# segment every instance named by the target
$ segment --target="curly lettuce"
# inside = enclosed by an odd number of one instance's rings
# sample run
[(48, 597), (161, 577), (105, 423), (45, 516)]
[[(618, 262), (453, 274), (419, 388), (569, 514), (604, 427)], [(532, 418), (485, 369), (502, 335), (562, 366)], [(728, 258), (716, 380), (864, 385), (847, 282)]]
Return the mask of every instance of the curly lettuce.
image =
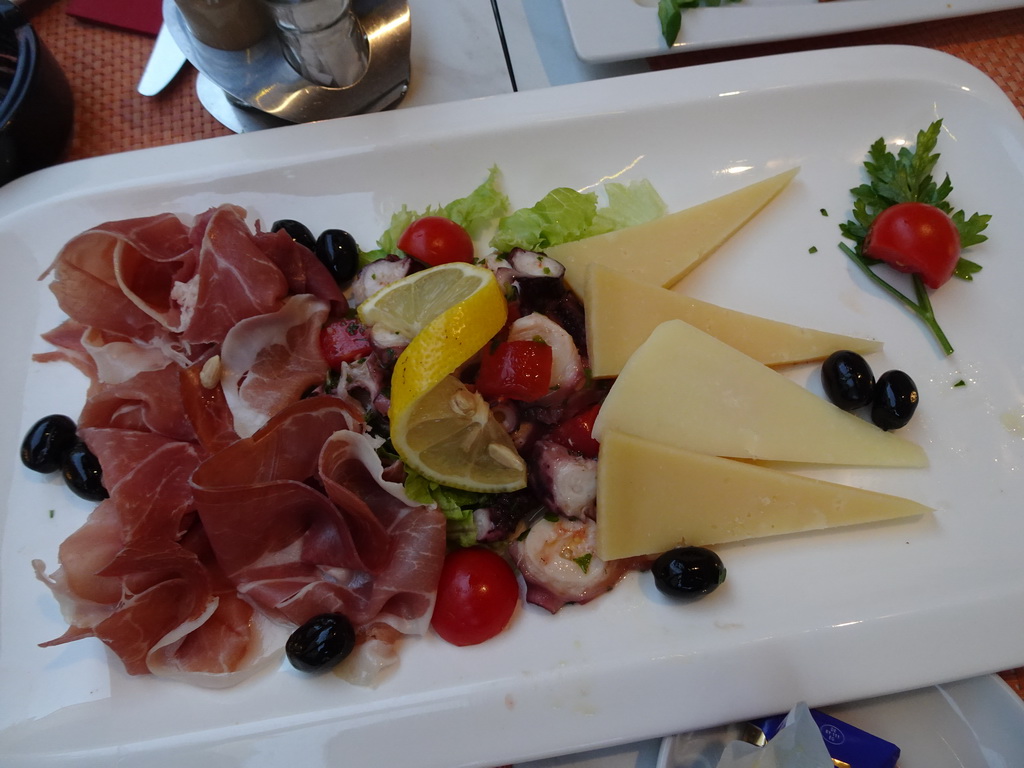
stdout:
[(665, 214), (667, 206), (647, 179), (627, 184), (609, 183), (604, 186), (608, 204), (600, 208), (596, 192), (581, 192), (563, 187), (552, 190), (532, 207), (520, 209), (501, 220), (490, 244), (497, 252), (506, 253), (516, 247), (534, 251), (542, 251), (546, 248), (646, 222)]

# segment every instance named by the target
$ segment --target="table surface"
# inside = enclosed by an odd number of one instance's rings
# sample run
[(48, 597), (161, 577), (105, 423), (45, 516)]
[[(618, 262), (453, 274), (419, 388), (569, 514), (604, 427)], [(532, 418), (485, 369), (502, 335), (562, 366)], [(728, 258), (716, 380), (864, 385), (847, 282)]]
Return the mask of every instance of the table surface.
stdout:
[[(57, 0), (36, 11), (32, 19), (33, 27), (67, 73), (76, 103), (76, 127), (65, 157), (66, 161), (226, 135), (232, 132), (209, 113), (196, 96), (196, 71), (187, 65), (166, 90), (155, 97), (143, 97), (134, 89), (154, 43), (151, 36), (85, 22), (66, 14), (67, 0)], [(551, 27), (563, 33), (560, 4), (552, 0), (498, 0), (503, 28), (511, 44), (513, 78), (492, 84), (494, 91), (542, 87), (575, 79), (610, 76), (639, 68), (664, 69), (792, 51), (870, 44), (907, 44), (932, 48), (959, 57), (987, 74), (1003, 89), (1024, 116), (1024, 10), (1011, 10), (870, 31), (775, 43), (661, 56), (644, 62), (605, 66), (586, 66), (576, 61), (566, 34), (557, 35), (562, 64), (554, 67), (550, 53), (522, 43), (529, 35), (529, 15), (546, 14)], [(1024, 667), (1000, 672), (1001, 677), (1024, 699)], [(471, 0), (478, 23), (495, 24), (489, 4)], [(433, 100), (444, 100), (448, 94), (429, 94)]]

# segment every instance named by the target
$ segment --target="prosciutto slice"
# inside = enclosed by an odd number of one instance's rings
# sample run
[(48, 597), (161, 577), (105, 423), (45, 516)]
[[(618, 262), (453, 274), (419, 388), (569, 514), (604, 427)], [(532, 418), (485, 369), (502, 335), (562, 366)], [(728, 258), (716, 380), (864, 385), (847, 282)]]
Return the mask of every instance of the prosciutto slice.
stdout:
[(138, 431), (151, 432), (177, 440), (188, 441), (194, 440), (195, 432), (188, 420), (178, 393), (180, 388), (178, 365), (168, 364), (159, 370), (142, 372), (124, 382), (114, 385), (93, 385), (88, 392), (86, 403), (78, 420), (78, 428), (109, 427)]
[(86, 637), (97, 637), (115, 653), (130, 674), (181, 672), (183, 668), (199, 675), (208, 686), (234, 683), (241, 670), (252, 672), (263, 655), (259, 636), (252, 626), (253, 609), (237, 595), (213, 558), (203, 532), (196, 524), (190, 477), (199, 461), (192, 445), (150, 433), (108, 428), (82, 430), (82, 436), (104, 464), (110, 498), (99, 504), (82, 527), (62, 543), (58, 553), (60, 568), (47, 576), (41, 560), (34, 563), (37, 574), (54, 592), (70, 625), (66, 634), (42, 645), (56, 645)]
[(309, 251), (281, 231), (274, 233), (250, 232), (242, 208), (225, 205), (205, 211), (190, 226), (171, 214), (105, 223), (69, 240), (45, 274), (54, 276), (50, 286), (61, 308), (80, 326), (102, 332), (97, 338), (129, 339), (146, 347), (161, 347), (168, 358), (184, 366), (204, 355), (241, 320), (278, 311), (289, 296), (307, 293), (329, 303), (332, 312), (343, 313), (346, 307), (344, 296), (328, 272)]
[(437, 508), (421, 506), (406, 497), (400, 483), (386, 481), (374, 439), (358, 430), (359, 419), (349, 402), (328, 395), (303, 400), (275, 416), (264, 428), (203, 462), (192, 477), (199, 515), (218, 560), (239, 591), (268, 615), (297, 625), (322, 612), (342, 612), (358, 627), (376, 621), (387, 623), (406, 634), (423, 633), (428, 623), (445, 548), (445, 519)]
[(319, 344), (320, 332), (330, 312), (327, 303), (308, 294), (302, 294), (288, 299), (278, 311), (246, 319), (235, 325), (224, 338), (220, 355), (220, 383), (226, 402), (234, 417), (234, 430), (239, 436), (248, 437), (265, 424), (270, 416), (289, 403), (299, 399), (305, 391), (322, 382), (325, 377), (325, 364)]
[(151, 340), (162, 324), (175, 324), (180, 314), (167, 300), (174, 283), (190, 277), (196, 271), (197, 259), (189, 240), (189, 228), (177, 217), (170, 214), (106, 223), (80, 234), (66, 244), (46, 274), (54, 276), (50, 286), (62, 310), (83, 325), (93, 326), (131, 338)]

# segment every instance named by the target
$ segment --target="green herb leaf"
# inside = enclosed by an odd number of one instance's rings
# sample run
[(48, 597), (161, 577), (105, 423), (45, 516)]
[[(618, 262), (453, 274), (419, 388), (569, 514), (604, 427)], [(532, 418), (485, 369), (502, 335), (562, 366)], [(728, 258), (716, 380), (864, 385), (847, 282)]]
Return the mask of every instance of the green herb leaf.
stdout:
[(959, 210), (951, 213), (951, 218), (958, 230), (961, 241), (961, 247), (965, 248), (986, 241), (988, 236), (981, 234), (991, 220), (991, 215), (974, 213), (970, 218), (966, 218), (965, 211)]
[(981, 265), (961, 257), (954, 271), (954, 276), (967, 281), (973, 280), (973, 275), (982, 269)]
[(574, 562), (580, 567), (585, 575), (588, 571), (593, 557), (593, 553), (587, 553), (578, 557), (574, 558)]
[[(658, 7), (658, 14), (662, 35), (667, 45), (671, 48), (677, 39), (681, 29), (682, 9), (696, 8), (702, 5), (709, 7), (721, 7), (723, 0), (659, 0)], [(740, 2), (740, 0), (725, 0), (725, 2)]]
[(681, 27), (681, 10), (679, 4), (674, 0), (660, 0), (658, 7), (658, 15), (661, 26), (662, 34), (666, 44), (670, 47), (674, 44), (679, 34)]

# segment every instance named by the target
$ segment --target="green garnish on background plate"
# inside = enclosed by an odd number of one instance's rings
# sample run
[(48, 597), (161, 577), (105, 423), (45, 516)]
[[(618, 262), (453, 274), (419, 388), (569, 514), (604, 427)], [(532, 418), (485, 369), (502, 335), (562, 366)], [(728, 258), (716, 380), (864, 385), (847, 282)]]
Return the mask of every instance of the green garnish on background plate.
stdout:
[[(662, 34), (669, 48), (675, 43), (681, 29), (682, 9), (704, 6), (709, 7), (718, 7), (722, 5), (723, 0), (658, 0), (658, 15), (661, 26)], [(726, 2), (738, 2), (741, 0), (724, 0)]]

